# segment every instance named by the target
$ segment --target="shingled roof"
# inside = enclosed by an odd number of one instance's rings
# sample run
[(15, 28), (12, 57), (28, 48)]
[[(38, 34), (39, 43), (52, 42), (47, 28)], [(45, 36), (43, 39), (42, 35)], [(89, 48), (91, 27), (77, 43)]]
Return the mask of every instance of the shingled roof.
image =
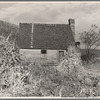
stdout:
[[(31, 24), (32, 26), (31, 22), (30, 24), (26, 23), (20, 23), (19, 31), (20, 35), (19, 33), (20, 39), (19, 38), (18, 43), (21, 49), (47, 49), (60, 50), (65, 50), (69, 47), (68, 46), (74, 43), (74, 39), (71, 28), (69, 24), (33, 24), (33, 28), (32, 28)], [(32, 29), (32, 31), (29, 30)], [(32, 48), (31, 47), (32, 45)]]

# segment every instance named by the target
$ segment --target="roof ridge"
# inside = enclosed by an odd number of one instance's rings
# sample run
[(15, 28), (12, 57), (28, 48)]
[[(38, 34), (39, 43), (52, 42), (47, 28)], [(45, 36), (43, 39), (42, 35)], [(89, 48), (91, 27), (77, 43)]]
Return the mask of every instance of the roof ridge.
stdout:
[(47, 23), (19, 23), (22, 24), (28, 24), (41, 25), (70, 25), (68, 24), (59, 24)]
[(37, 25), (46, 26), (68, 26), (70, 24), (45, 24), (37, 23), (33, 23), (33, 25)]

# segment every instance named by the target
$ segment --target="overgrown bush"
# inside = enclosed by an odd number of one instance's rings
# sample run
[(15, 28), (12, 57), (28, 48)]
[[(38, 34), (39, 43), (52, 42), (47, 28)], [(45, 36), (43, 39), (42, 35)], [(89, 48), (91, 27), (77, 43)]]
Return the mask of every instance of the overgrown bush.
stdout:
[(100, 91), (98, 87), (100, 86), (98, 85), (100, 80), (99, 81), (100, 75), (96, 75), (96, 74), (91, 72), (84, 68), (84, 66), (83, 66), (80, 54), (78, 53), (76, 48), (74, 47), (76, 46), (70, 46), (68, 50), (68, 54), (66, 58), (68, 59), (63, 60), (59, 65), (58, 67), (57, 65), (57, 68), (59, 71), (60, 72), (66, 77), (61, 79), (64, 81), (63, 84), (63, 89), (62, 87), (61, 91), (62, 89), (61, 96), (68, 97), (91, 97), (100, 95), (98, 91)]
[(25, 90), (22, 89), (26, 89), (22, 86), (24, 85), (26, 85), (24, 84), (28, 82), (24, 80), (29, 76), (29, 71), (28, 67), (24, 66), (23, 67), (23, 62), (21, 58), (21, 55), (19, 53), (19, 49), (16, 44), (15, 41), (9, 41), (9, 37), (7, 38), (1, 36), (0, 39), (1, 40), (0, 43), (0, 90), (1, 90), (0, 92), (2, 93), (8, 91), (6, 94), (8, 93), (12, 95), (10, 96), (16, 96), (17, 92), (23, 93), (23, 95)]

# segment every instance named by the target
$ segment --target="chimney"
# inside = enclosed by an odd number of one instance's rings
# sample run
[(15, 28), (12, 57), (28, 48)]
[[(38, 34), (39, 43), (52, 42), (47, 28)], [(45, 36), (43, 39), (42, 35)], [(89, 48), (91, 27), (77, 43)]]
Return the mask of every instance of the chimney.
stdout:
[(72, 31), (74, 38), (75, 40), (75, 20), (70, 18), (68, 21)]

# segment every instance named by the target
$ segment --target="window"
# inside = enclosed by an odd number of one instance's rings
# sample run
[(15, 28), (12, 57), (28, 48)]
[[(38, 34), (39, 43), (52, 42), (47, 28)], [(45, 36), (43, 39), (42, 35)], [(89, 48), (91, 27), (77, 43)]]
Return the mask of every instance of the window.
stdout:
[(41, 50), (41, 54), (47, 54), (47, 50)]

